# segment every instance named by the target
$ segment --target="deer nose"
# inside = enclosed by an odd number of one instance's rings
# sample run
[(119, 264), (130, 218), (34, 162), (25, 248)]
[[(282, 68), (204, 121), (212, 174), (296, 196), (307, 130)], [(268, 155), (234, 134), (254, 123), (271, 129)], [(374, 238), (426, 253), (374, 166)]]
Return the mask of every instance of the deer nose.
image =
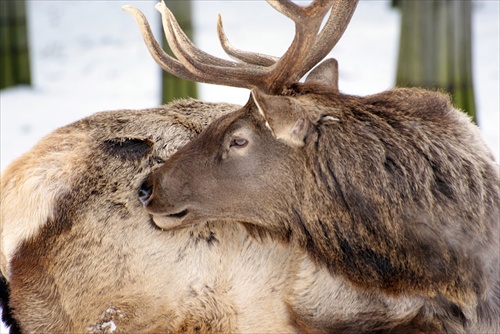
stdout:
[(146, 205), (152, 195), (153, 189), (152, 185), (147, 180), (143, 182), (139, 190), (138, 191), (138, 195), (139, 199), (143, 205)]

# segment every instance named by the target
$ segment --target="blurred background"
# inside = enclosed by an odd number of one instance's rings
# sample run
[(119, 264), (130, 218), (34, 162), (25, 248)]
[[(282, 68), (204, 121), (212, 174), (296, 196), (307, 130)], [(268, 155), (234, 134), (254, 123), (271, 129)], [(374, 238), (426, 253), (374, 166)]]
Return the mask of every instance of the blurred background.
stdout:
[[(148, 108), (188, 95), (204, 100), (244, 104), (250, 93), (245, 89), (181, 82), (163, 73), (149, 54), (132, 17), (121, 10), (122, 5), (133, 4), (145, 13), (159, 41), (163, 37), (159, 14), (154, 8), (156, 1), (145, 0), (139, 1), (90, 1), (0, 0), (1, 70), (0, 87), (1, 137), (0, 158), (2, 170), (14, 159), (30, 148), (41, 138), (56, 128), (96, 112), (106, 110)], [(500, 60), (500, 10), (499, 1), (437, 0), (422, 1), (404, 0), (383, 1), (361, 0), (346, 32), (330, 55), (339, 61), (339, 87), (342, 92), (357, 95), (373, 94), (398, 86), (418, 86), (449, 91), (457, 107), (469, 113), (478, 124), (485, 139), (499, 160)], [(293, 39), (294, 27), (291, 21), (274, 10), (264, 0), (244, 1), (204, 1), (167, 1), (181, 23), (201, 49), (216, 56), (226, 58), (218, 41), (216, 31), (216, 14), (220, 12), (230, 41), (236, 48), (278, 56), (283, 54)], [(7, 333), (5, 327), (1, 327), (1, 333)]]
[[(123, 5), (132, 4), (142, 10), (148, 18), (158, 39), (163, 37), (159, 14), (154, 8), (156, 1), (87, 1), (1, 0), (2, 69), (1, 112), (1, 170), (16, 157), (31, 147), (44, 135), (58, 127), (98, 111), (125, 108), (144, 108), (153, 106), (187, 94), (205, 100), (245, 104), (248, 90), (203, 84), (193, 87), (164, 75), (148, 53), (132, 16), (120, 10)], [(338, 59), (340, 71), (340, 89), (343, 93), (362, 95), (377, 93), (395, 86), (420, 86), (451, 91), (456, 106), (470, 113), (477, 121), (485, 138), (498, 158), (499, 154), (499, 5), (498, 1), (433, 0), (427, 1), (396, 0), (386, 1), (361, 0), (346, 32), (330, 55)], [(291, 21), (271, 8), (265, 1), (170, 1), (170, 5), (184, 26), (190, 31), (196, 44), (206, 52), (226, 58), (219, 44), (216, 33), (216, 14), (220, 11), (230, 42), (238, 48), (279, 56), (287, 49), (293, 37), (294, 27)]]

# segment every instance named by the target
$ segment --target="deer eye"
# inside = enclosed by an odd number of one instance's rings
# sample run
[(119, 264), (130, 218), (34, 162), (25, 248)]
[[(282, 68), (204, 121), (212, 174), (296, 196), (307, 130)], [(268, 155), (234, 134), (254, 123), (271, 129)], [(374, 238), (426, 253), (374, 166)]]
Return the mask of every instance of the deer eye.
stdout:
[(230, 142), (230, 147), (236, 147), (240, 148), (245, 147), (248, 143), (248, 141), (246, 139), (242, 138), (234, 137), (236, 138), (232, 138)]

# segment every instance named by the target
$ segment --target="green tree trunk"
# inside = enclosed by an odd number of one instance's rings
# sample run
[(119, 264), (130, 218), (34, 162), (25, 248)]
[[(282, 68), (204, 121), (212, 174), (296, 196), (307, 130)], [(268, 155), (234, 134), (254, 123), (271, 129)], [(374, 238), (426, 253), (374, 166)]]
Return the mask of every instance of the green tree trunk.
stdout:
[(464, 110), (476, 122), (475, 102), (472, 75), (471, 19), (472, 5), (471, 0), (397, 0), (397, 6), (401, 9), (402, 15), (401, 30), (396, 85), (406, 87), (420, 87), (445, 91), (451, 94), (455, 107)]
[(26, 14), (26, 4), (25, 0), (0, 0), (0, 68), (1, 72), (0, 77), (0, 89), (10, 87), (19, 84), (31, 84), (30, 66), (28, 42), (28, 38)]
[[(162, 103), (169, 103), (175, 99), (188, 97), (197, 98), (197, 90), (196, 83), (175, 77), (176, 76), (164, 71), (162, 73)], [(193, 30), (191, 20), (191, 1), (166, 0), (165, 2), (167, 6), (172, 12), (176, 18), (179, 24), (188, 37), (192, 40)], [(165, 38), (163, 38), (163, 47), (168, 54), (172, 55), (172, 53), (166, 42)]]

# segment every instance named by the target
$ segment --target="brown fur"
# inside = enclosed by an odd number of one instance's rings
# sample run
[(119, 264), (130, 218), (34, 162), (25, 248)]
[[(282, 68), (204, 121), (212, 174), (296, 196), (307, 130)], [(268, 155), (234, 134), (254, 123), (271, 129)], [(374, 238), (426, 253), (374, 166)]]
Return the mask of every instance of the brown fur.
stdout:
[(149, 110), (127, 110), (99, 113), (55, 131), (1, 173), (1, 263), (3, 316), (11, 325), (11, 332), (36, 333), (105, 332), (128, 333), (198, 333), (329, 332), (338, 330), (354, 333), (374, 333), (386, 330), (415, 328), (412, 321), (423, 308), (422, 298), (383, 296), (355, 288), (341, 276), (331, 274), (324, 268), (316, 266), (304, 252), (294, 246), (277, 243), (262, 234), (259, 242), (250, 237), (242, 225), (231, 222), (205, 222), (176, 230), (160, 231), (136, 197), (142, 181), (189, 139), (193, 137), (213, 119), (237, 108), (230, 105), (203, 103), (196, 101), (179, 101), (173, 104)]
[[(295, 265), (288, 249), (268, 242), (263, 246), (249, 240), (242, 227), (220, 229), (220, 223), (206, 224), (181, 231), (165, 233), (154, 226), (137, 198), (137, 191), (144, 178), (213, 118), (236, 107), (228, 105), (205, 104), (194, 101), (182, 101), (172, 105), (149, 110), (111, 112), (98, 114), (57, 130), (12, 164), (2, 174), (2, 259), (2, 274), (8, 278), (10, 296), (9, 307), (22, 332), (29, 333), (109, 332), (116, 325), (116, 332), (187, 332), (292, 331), (284, 296), (287, 286), (288, 273)], [(270, 270), (266, 263), (280, 263), (281, 267)], [(13, 249), (5, 249), (13, 243)]]
[[(446, 95), (417, 89), (397, 89), (366, 97), (343, 95), (317, 83), (291, 86), (287, 96), (269, 96), (254, 90), (253, 99), (247, 106), (215, 121), (194, 140), (190, 142), (150, 177), (146, 185), (154, 190), (146, 208), (154, 215), (155, 223), (164, 228), (187, 225), (210, 219), (232, 219), (245, 222), (251, 231), (262, 228), (274, 238), (298, 244), (319, 264), (325, 264), (333, 275), (340, 275), (356, 288), (381, 296), (405, 296), (421, 298), (424, 304), (409, 325), (423, 332), (465, 332), (498, 331), (500, 314), (499, 289), (499, 181), (498, 168), (475, 127), (466, 116), (454, 109)], [(329, 328), (344, 330), (349, 322), (337, 322)]]

